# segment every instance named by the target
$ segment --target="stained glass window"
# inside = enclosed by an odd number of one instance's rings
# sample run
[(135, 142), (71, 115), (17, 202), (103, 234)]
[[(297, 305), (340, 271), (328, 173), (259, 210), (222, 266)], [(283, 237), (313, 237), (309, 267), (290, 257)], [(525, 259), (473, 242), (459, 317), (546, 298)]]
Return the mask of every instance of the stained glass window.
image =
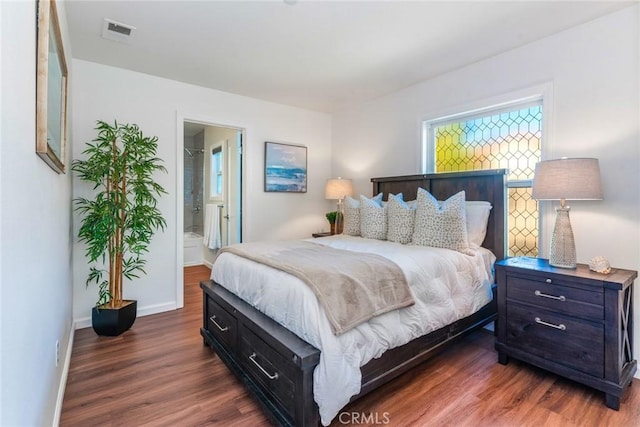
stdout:
[(538, 204), (531, 196), (531, 188), (535, 165), (541, 159), (542, 117), (542, 101), (532, 104), (522, 105), (506, 110), (497, 110), (486, 112), (481, 115), (467, 116), (428, 125), (435, 154), (435, 172), (441, 172), (505, 168), (509, 170), (508, 180), (509, 192), (508, 222), (509, 236), (508, 252), (510, 256), (538, 256)]

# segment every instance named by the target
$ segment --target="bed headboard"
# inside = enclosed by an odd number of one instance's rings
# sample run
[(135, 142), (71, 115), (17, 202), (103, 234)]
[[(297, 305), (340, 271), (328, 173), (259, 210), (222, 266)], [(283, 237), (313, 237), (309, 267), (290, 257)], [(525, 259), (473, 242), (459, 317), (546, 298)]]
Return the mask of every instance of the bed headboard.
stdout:
[(460, 191), (464, 190), (466, 194), (466, 200), (474, 200), (489, 201), (493, 207), (490, 214), (486, 236), (482, 246), (492, 251), (499, 261), (507, 256), (507, 229), (506, 224), (507, 206), (506, 169), (493, 169), (488, 170), (427, 174), (376, 178), (372, 178), (373, 188), (373, 195), (383, 192), (385, 201), (389, 194), (403, 193), (405, 200), (412, 200), (416, 198), (418, 188), (423, 188), (428, 191), (439, 200), (445, 200), (452, 195)]

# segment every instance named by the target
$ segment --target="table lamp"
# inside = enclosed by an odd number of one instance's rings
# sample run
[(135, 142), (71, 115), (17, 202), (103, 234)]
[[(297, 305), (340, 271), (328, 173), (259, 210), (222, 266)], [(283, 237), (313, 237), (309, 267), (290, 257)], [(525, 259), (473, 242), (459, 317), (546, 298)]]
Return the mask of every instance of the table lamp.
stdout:
[(344, 216), (343, 201), (345, 197), (353, 195), (353, 187), (352, 180), (339, 177), (338, 178), (328, 179), (325, 188), (325, 199), (337, 200), (337, 210), (335, 226), (336, 234), (342, 233), (343, 227), (343, 220)]
[(602, 193), (599, 164), (598, 160), (593, 158), (563, 158), (538, 162), (535, 167), (532, 194), (533, 198), (539, 200), (560, 200), (560, 207), (556, 209), (556, 217), (550, 245), (549, 264), (556, 267), (572, 269), (576, 268), (576, 255), (574, 239), (569, 216), (570, 207), (565, 205), (565, 200), (602, 200)]

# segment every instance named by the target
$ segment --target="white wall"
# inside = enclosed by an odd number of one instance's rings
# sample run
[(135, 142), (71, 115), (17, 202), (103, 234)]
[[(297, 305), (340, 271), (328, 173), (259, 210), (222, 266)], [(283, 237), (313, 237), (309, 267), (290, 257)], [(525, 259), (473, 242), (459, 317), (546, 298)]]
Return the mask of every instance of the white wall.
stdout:
[[(1, 383), (0, 388), (0, 426), (24, 426), (51, 425), (55, 422), (57, 399), (64, 386), (61, 381), (72, 329), (71, 222), (71, 177), (70, 173), (58, 175), (35, 154), (36, 26), (36, 1), (22, 1), (18, 2), (1, 2), (1, 111), (0, 180), (1, 205), (0, 231), (2, 246), (0, 250), (0, 290), (2, 298), (0, 312)], [(71, 52), (68, 40), (63, 1), (58, 6), (67, 61), (70, 65)], [(55, 340), (60, 342), (60, 365), (55, 367)]]
[[(4, 139), (3, 126), (1, 117), (3, 117), (2, 112), (4, 107), (3, 100), (4, 84), (2, 68), (4, 60), (3, 53), (4, 51), (2, 42), (0, 41), (0, 166), (2, 163), (2, 142)], [(3, 380), (3, 374), (4, 368), (2, 350), (4, 340), (3, 329), (3, 316), (0, 314), (0, 424), (3, 419), (3, 397), (4, 393)], [(3, 206), (2, 197), (2, 175), (0, 172), (0, 307), (3, 307), (2, 276), (2, 265), (3, 261), (2, 252), (3, 248), (2, 217)], [(0, 35), (4, 35), (3, 28), (3, 3), (0, 1)], [(5, 40), (3, 36), (0, 40)]]
[[(181, 118), (246, 129), (244, 208), (244, 241), (311, 237), (311, 233), (327, 226), (324, 215), (330, 205), (324, 198), (324, 185), (331, 172), (331, 119), (329, 115), (280, 105), (80, 60), (73, 60), (73, 103), (72, 130), (75, 142), (73, 156), (80, 159), (84, 143), (93, 139), (96, 120), (137, 123), (145, 134), (159, 136), (158, 156), (164, 160), (169, 173), (156, 176), (169, 194), (161, 198), (159, 206), (168, 224), (167, 230), (154, 235), (146, 268), (148, 275), (125, 287), (125, 298), (138, 299), (139, 315), (171, 309), (182, 304), (176, 293), (176, 283), (182, 280), (176, 252), (179, 238), (177, 232), (182, 236), (182, 224), (178, 224), (178, 208), (182, 213), (183, 201), (177, 185), (182, 185), (182, 127)], [(300, 144), (308, 146), (308, 192), (303, 194), (293, 193), (264, 193), (264, 141), (280, 141)], [(97, 294), (96, 288), (85, 289), (85, 280), (88, 270), (84, 257), (84, 248), (76, 242), (74, 246), (74, 319), (82, 326), (88, 325), (88, 319)], [(73, 197), (90, 194), (88, 186), (74, 179)], [(79, 226), (79, 220), (74, 215), (74, 232)]]
[[(3, 44), (0, 40), (0, 166), (2, 163), (2, 141), (4, 141), (3, 125), (2, 114), (4, 106), (3, 102), (4, 84), (2, 68), (4, 62), (3, 51), (4, 53)], [(3, 260), (2, 253), (3, 249), (2, 216), (3, 207), (2, 188), (3, 177), (0, 172), (0, 307), (3, 307), (3, 291), (2, 268)], [(4, 339), (3, 328), (3, 316), (0, 314), (0, 424), (3, 419), (3, 397), (4, 393), (3, 378), (4, 365), (3, 360), (2, 351)], [(4, 35), (3, 28), (3, 3), (0, 1), (0, 35)], [(5, 40), (2, 36), (1, 40)]]
[[(600, 202), (572, 202), (572, 223), (576, 240), (578, 261), (584, 263), (596, 255), (606, 256), (615, 267), (640, 270), (640, 214), (639, 169), (640, 163), (639, 86), (639, 6), (634, 6), (539, 41), (421, 83), (368, 103), (336, 113), (333, 118), (334, 174), (353, 178), (358, 192), (371, 194), (370, 177), (421, 173), (418, 160), (421, 155), (421, 121), (482, 104), (534, 86), (546, 85), (552, 88), (551, 129), (547, 129), (546, 147), (549, 158), (568, 157), (597, 157), (600, 161), (605, 200)], [(637, 279), (635, 297), (635, 357), (640, 353), (640, 282)], [(552, 210), (546, 209), (543, 218), (543, 235), (548, 237), (553, 221)]]

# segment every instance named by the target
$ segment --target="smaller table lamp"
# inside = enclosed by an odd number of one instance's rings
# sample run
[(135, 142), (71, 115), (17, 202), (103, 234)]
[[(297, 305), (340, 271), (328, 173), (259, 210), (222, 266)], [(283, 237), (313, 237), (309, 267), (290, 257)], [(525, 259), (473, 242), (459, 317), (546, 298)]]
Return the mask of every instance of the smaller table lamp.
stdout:
[(538, 162), (535, 167), (532, 196), (536, 200), (560, 200), (560, 207), (556, 209), (556, 218), (550, 246), (549, 264), (556, 267), (576, 269), (576, 255), (574, 239), (569, 216), (570, 207), (565, 205), (565, 200), (602, 200), (602, 193), (599, 164), (598, 160), (593, 158), (563, 158), (559, 159)]
[(353, 195), (353, 187), (352, 180), (340, 178), (328, 179), (325, 188), (325, 199), (337, 200), (337, 211), (335, 227), (336, 234), (341, 234), (343, 227), (343, 220), (344, 216), (343, 201), (345, 197)]

